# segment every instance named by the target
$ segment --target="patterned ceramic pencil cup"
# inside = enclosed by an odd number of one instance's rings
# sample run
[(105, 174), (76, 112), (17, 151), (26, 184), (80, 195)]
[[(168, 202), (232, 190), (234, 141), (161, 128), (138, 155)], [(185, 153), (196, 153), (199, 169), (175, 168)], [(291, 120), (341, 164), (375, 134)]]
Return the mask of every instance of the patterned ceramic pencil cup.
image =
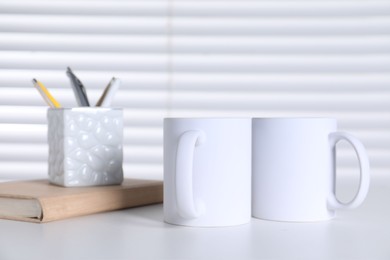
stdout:
[(48, 123), (49, 165), (49, 181), (54, 184), (67, 187), (82, 186), (94, 186), (120, 184), (123, 180), (123, 172), (122, 168), (123, 154), (122, 148), (123, 138), (123, 116), (122, 109), (91, 107), (80, 107), (76, 108), (50, 108), (47, 113)]

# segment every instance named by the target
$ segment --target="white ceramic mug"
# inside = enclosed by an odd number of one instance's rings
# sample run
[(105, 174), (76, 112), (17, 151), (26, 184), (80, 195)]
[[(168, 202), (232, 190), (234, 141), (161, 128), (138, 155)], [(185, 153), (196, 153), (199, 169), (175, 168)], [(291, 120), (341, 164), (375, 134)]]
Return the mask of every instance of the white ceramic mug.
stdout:
[(209, 227), (238, 225), (248, 223), (251, 217), (251, 119), (191, 119), (169, 118), (164, 120), (164, 218), (167, 223), (179, 225)]
[[(327, 220), (333, 218), (337, 209), (351, 209), (360, 205), (365, 198), (369, 187), (369, 161), (364, 147), (361, 142), (349, 134), (337, 131), (337, 123), (336, 119), (320, 118), (257, 118), (252, 121), (253, 154), (252, 201), (252, 215), (257, 218), (281, 221), (295, 221), (299, 222)], [(342, 203), (335, 196), (335, 154), (336, 142), (344, 140), (351, 144), (357, 153), (360, 166), (360, 184), (356, 196), (348, 203)]]

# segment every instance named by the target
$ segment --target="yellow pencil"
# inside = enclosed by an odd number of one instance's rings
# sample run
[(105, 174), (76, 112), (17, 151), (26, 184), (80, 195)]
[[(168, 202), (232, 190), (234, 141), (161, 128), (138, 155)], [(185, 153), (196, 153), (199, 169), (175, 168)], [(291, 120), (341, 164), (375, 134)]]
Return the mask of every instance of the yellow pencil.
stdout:
[(35, 86), (46, 102), (50, 107), (55, 108), (61, 108), (61, 106), (58, 101), (54, 98), (43, 84), (39, 81), (35, 79), (33, 79), (34, 86)]

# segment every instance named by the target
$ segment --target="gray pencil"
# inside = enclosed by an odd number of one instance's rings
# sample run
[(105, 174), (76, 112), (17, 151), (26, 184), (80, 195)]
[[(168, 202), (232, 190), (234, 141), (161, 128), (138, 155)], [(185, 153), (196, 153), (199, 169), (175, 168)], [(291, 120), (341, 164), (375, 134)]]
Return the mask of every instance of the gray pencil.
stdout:
[(90, 106), (87, 96), (85, 88), (82, 83), (75, 75), (70, 68), (71, 67), (67, 67), (67, 74), (71, 81), (73, 90), (76, 97), (77, 102), (79, 106)]

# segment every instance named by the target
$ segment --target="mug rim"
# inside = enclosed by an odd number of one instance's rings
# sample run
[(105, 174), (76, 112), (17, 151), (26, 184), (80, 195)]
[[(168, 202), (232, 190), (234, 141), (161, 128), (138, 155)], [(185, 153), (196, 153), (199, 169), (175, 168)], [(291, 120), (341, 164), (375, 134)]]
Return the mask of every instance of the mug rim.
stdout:
[(166, 117), (162, 119), (165, 121), (182, 120), (250, 120), (253, 118), (249, 117)]
[(251, 119), (254, 120), (337, 120), (336, 118), (328, 117), (255, 117)]

